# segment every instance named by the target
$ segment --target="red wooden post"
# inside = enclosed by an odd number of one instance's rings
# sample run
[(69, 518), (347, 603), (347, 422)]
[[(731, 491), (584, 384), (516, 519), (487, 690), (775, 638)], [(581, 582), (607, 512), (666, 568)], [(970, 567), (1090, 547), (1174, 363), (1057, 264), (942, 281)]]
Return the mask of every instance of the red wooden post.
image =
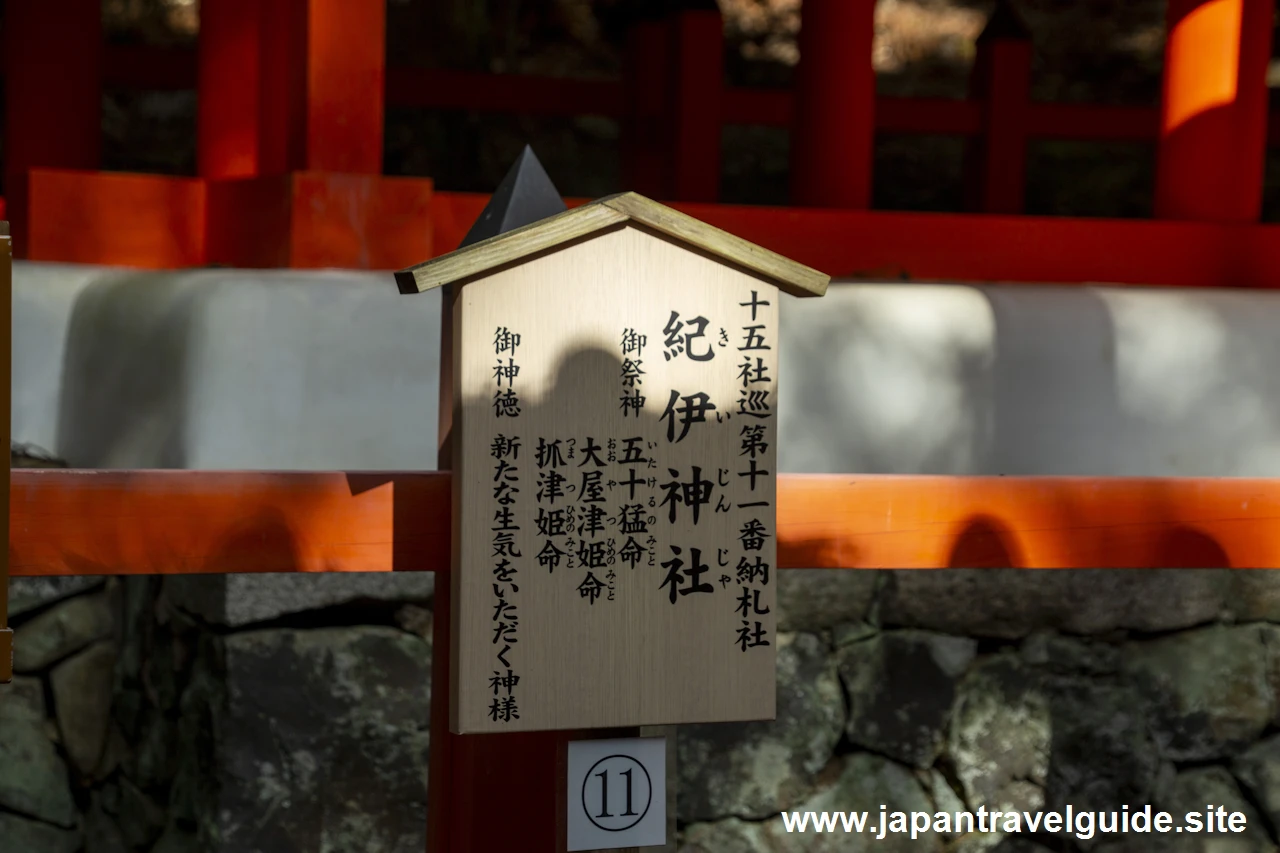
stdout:
[(675, 155), (675, 200), (714, 203), (719, 197), (721, 173), (721, 104), (724, 85), (723, 19), (713, 3), (712, 8), (682, 11), (676, 16), (674, 30), (677, 73), (672, 81), (676, 90), (674, 98), (676, 124)]
[(263, 23), (262, 0), (201, 0), (198, 60), (197, 147), (197, 172), (202, 178), (219, 179), (250, 177), (260, 174), (262, 153), (261, 138), (262, 128), (260, 115)]
[(308, 0), (305, 83), (306, 91), (304, 170), (382, 174), (385, 85), (385, 0)]
[(625, 87), (628, 110), (624, 120), (622, 144), (624, 181), (627, 189), (657, 199), (670, 199), (674, 189), (673, 149), (669, 103), (674, 87), (670, 84), (673, 42), (670, 36), (671, 20), (664, 17), (648, 17), (633, 23), (628, 32), (625, 77)]
[(374, 0), (206, 0), (202, 9), (199, 115), (199, 157), (202, 176), (213, 178), (248, 177), (306, 170), (370, 174), (381, 174), (385, 80), (385, 3)]
[(978, 40), (976, 60), (970, 89), (973, 96), (983, 102), (983, 134), (972, 146), (966, 170), (970, 208), (987, 213), (1018, 214), (1024, 210), (1027, 151), (1027, 128), (1032, 50), (1030, 33), (1007, 2), (1000, 2)]
[(259, 123), (259, 175), (276, 175), (301, 169), (305, 166), (305, 140), (308, 93), (306, 86), (308, 13), (310, 0), (262, 0), (259, 7), (259, 68), (257, 100), (257, 119)]
[(794, 131), (792, 137), (792, 202), (801, 206), (864, 208), (870, 206), (874, 136), (875, 75), (871, 64), (875, 0), (806, 0), (803, 6)]
[(425, 179), (382, 177), (386, 12), (384, 0), (205, 0), (201, 38), (199, 141), (200, 174), (209, 182), (205, 246), (209, 262), (240, 266), (398, 268), (432, 253), (429, 208), (433, 184)]
[(1268, 93), (1265, 79), (1270, 58), (1274, 0), (1170, 0), (1157, 166), (1155, 212), (1158, 218), (1241, 223), (1256, 221), (1260, 214), (1267, 125)]
[[(12, 396), (12, 260), (8, 222), (0, 222), (0, 338), (3, 342), (0, 357), (0, 415), (6, 436), (13, 439), (10, 416)], [(8, 611), (9, 563), (12, 552), (11, 545), (4, 555), (0, 555), (0, 684), (12, 681), (13, 655), (12, 631), (7, 627)], [(11, 473), (7, 468), (3, 473), (3, 487), (6, 492), (2, 499), (3, 515), (0, 519), (0, 527), (6, 541), (10, 541), (10, 525), (9, 510), (11, 502), (10, 487)]]
[(31, 168), (99, 169), (101, 152), (102, 59), (101, 0), (67, 0), (55, 3), (36, 0), (17, 0), (6, 4), (4, 27), (5, 113), (4, 152), (7, 214), (12, 224), (15, 257), (26, 258), (29, 232), (27, 212), (28, 172)]

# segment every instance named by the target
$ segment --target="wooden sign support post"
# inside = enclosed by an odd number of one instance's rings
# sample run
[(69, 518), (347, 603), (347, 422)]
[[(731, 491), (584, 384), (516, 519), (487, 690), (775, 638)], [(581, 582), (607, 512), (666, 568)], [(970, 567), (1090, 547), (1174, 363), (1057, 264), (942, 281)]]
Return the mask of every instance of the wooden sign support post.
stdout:
[[(3, 390), (0, 400), (3, 414), (0, 419), (3, 423), (7, 444), (10, 436), (12, 341), (12, 245), (8, 222), (0, 222), (0, 333), (4, 341), (0, 345), (0, 369), (4, 373), (0, 386)], [(12, 675), (12, 659), (13, 655), (12, 632), (7, 626), (9, 569), (9, 550), (0, 555), (0, 683), (10, 682)], [(0, 505), (0, 526), (5, 542), (9, 540), (10, 468), (5, 467), (3, 482), (3, 496)]]
[[(640, 762), (569, 747), (574, 740), (637, 735), (639, 727), (774, 719), (776, 694), (775, 588), (778, 306), (781, 292), (810, 297), (825, 293), (827, 277), (632, 193), (607, 198), (510, 230), (397, 274), (402, 293), (448, 287), (450, 400), (449, 438), (442, 453), (453, 471), (453, 556), (446, 604), (437, 588), (437, 662), (433, 716), (438, 727), (447, 709), (449, 733), (433, 741), (433, 766), (452, 766), (453, 779), (434, 774), (430, 789), (435, 850), (476, 849), (503, 838), (528, 850), (612, 849), (666, 843), (666, 821), (647, 827), (634, 798), (655, 799)], [(505, 811), (528, 784), (544, 792), (533, 799), (554, 812), (525, 824)], [(451, 798), (448, 830), (437, 827), (441, 789)]]

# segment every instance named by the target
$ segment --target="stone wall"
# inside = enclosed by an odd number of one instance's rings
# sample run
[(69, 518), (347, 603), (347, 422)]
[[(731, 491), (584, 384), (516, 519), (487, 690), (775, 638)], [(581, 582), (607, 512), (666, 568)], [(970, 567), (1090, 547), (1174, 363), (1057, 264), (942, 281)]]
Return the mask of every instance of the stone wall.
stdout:
[[(680, 848), (687, 853), (885, 850), (1027, 853), (1073, 851), (1273, 851), (1280, 818), (1280, 574), (1243, 571), (1036, 571), (959, 569), (929, 572), (786, 571), (780, 576), (779, 717), (770, 723), (680, 727), (676, 767)], [(250, 595), (236, 595), (234, 577), (14, 580), (10, 614), (17, 633), (17, 680), (0, 694), (0, 850), (27, 853), (291, 853), (420, 853), (424, 846), (430, 688), (431, 575), (329, 577), (259, 576)], [(1213, 802), (1248, 815), (1248, 832), (1230, 837), (1137, 835), (1078, 839), (1029, 834), (908, 838), (786, 833), (780, 810), (935, 810), (1060, 808), (1154, 807), (1178, 814)]]
[(225, 578), (19, 579), (13, 581), (10, 614), (18, 644), (15, 683), (0, 690), (0, 849), (8, 853), (102, 853), (228, 851), (421, 852), (425, 843), (428, 727), (431, 681), (430, 611), (431, 575), (388, 578), (377, 576), (272, 577), (257, 585), (255, 605), (232, 612), (208, 607)]

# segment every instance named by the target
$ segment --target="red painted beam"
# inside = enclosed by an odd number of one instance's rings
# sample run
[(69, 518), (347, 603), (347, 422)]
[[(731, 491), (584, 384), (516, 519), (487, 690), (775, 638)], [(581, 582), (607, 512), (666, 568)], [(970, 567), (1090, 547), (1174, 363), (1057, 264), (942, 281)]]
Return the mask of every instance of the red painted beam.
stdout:
[[(200, 266), (209, 261), (229, 264), (395, 268), (454, 250), (487, 201), (485, 194), (432, 193), (430, 181), (372, 176), (310, 175), (210, 183), (208, 238), (191, 230), (204, 225), (206, 184), (188, 178), (43, 171), (36, 186), (38, 253), (42, 260), (165, 268)], [(677, 203), (671, 206), (739, 236), (839, 278), (849, 277), (984, 282), (1076, 284), (1086, 283), (1202, 287), (1280, 287), (1280, 225), (1231, 226), (1205, 223), (823, 210)], [(119, 228), (119, 210), (129, 210), (133, 226), (125, 232)]]
[(33, 260), (157, 269), (199, 267), (205, 264), (206, 185), (198, 179), (124, 173), (87, 172), (35, 169), (28, 175), (28, 258)]
[[(874, 99), (874, 120), (877, 131), (889, 133), (910, 133), (964, 136), (975, 136), (982, 132), (982, 102), (975, 100), (962, 100), (942, 98), (913, 98), (881, 96)], [(727, 88), (723, 95), (723, 120), (725, 124), (775, 126), (790, 127), (794, 122), (794, 95), (786, 90)], [(1061, 105), (1045, 105), (1049, 110)], [(1154, 125), (1150, 136), (1154, 137)]]
[(387, 69), (387, 104), (391, 106), (474, 112), (506, 112), (523, 114), (568, 116), (589, 115), (621, 117), (627, 106), (622, 96), (622, 85), (618, 81), (508, 74), (494, 74), (436, 69), (402, 68)]
[(1008, 216), (786, 209), (673, 203), (673, 207), (747, 240), (838, 277), (1016, 283), (1115, 284), (1203, 287), (1280, 287), (1280, 233), (1280, 226), (1222, 226), (1194, 223)]
[(449, 567), (449, 513), (417, 518), (403, 513), (427, 507), (448, 507), (451, 500), (447, 474), (268, 473), (157, 471), (14, 471), (11, 478), (11, 564), (16, 575), (65, 574), (186, 574), (244, 572), (441, 571)]
[(1280, 568), (1280, 543), (1272, 534), (1280, 515), (1280, 480), (1220, 478), (1189, 479), (1057, 477), (957, 477), (935, 476), (783, 475), (779, 481), (777, 525), (780, 567), (899, 569), (962, 568)]
[[(29, 259), (36, 260), (156, 269), (180, 269), (214, 264), (254, 268), (293, 268), (400, 269), (432, 256), (433, 185), (430, 179), (304, 172), (268, 177), (219, 181), (124, 173), (84, 172), (39, 169), (30, 172), (30, 208)], [(128, 227), (121, 227), (121, 212), (126, 210)]]
[(983, 105), (979, 101), (945, 99), (882, 97), (876, 99), (876, 127), (878, 131), (893, 133), (912, 133), (963, 136), (976, 136), (982, 132)]
[(1159, 111), (1152, 108), (1104, 105), (1031, 103), (1026, 106), (1026, 135), (1034, 138), (1102, 142), (1154, 142), (1159, 136)]
[[(918, 569), (957, 567), (1086, 568), (1280, 568), (1280, 541), (1273, 535), (1280, 518), (1280, 480), (1223, 478), (1189, 479), (815, 475), (782, 475), (779, 480), (777, 528), (779, 568)], [(446, 472), (360, 474), (336, 472), (75, 471), (14, 469), (11, 482), (11, 568), (14, 576), (191, 574), (195, 573), (449, 571), (451, 476)]]
[(282, 175), (208, 182), (207, 254), (209, 263), (252, 268), (292, 268), (401, 269), (433, 255), (432, 222), (433, 183), (429, 179), (318, 172), (294, 172)]

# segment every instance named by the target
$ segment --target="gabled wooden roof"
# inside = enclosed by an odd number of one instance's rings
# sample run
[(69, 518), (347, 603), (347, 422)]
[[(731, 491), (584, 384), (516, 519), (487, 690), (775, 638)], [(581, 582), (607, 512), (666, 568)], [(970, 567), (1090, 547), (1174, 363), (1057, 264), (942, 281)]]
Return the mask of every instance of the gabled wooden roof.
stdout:
[(786, 292), (799, 297), (823, 296), (826, 292), (829, 276), (634, 193), (625, 193), (603, 198), (531, 224), (487, 239), (396, 273), (396, 282), (402, 294), (421, 292), (475, 276), (613, 226), (632, 221), (766, 278)]

